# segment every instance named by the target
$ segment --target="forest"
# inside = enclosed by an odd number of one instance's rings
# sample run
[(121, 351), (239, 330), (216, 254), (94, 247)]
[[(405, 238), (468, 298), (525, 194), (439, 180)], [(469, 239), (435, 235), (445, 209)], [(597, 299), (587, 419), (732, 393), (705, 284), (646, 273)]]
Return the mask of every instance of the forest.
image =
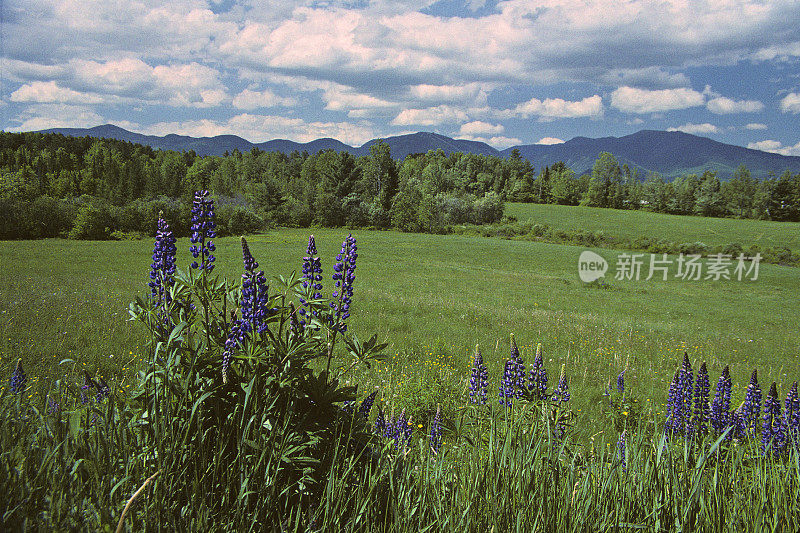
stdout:
[(794, 221), (800, 220), (800, 174), (787, 173), (757, 181), (743, 165), (730, 178), (710, 172), (683, 176), (670, 182), (655, 174), (644, 176), (617, 161), (611, 153), (600, 153), (590, 174), (578, 176), (563, 162), (538, 169), (515, 150), (509, 158), (438, 151), (410, 155), (400, 161), (393, 159), (386, 143), (372, 145), (369, 156), (355, 157), (345, 152), (323, 151), (316, 154), (253, 151), (201, 157), (193, 152), (166, 151), (117, 140), (69, 137), (55, 134), (1, 132), (0, 137), (0, 239), (63, 237), (78, 239), (113, 239), (136, 238), (153, 233), (160, 211), (178, 236), (189, 234), (186, 222), (194, 190), (209, 189), (215, 194), (220, 234), (240, 234), (275, 226), (368, 227), (412, 232), (447, 233), (456, 225), (499, 222), (505, 201), (581, 205), (622, 209), (642, 209), (665, 213)]

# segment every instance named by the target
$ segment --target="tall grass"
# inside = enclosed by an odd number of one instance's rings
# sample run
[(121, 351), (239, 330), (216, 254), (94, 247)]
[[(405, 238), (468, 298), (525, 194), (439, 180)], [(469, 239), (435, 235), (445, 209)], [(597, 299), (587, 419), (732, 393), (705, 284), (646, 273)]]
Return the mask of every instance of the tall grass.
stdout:
[[(511, 408), (500, 404), (492, 384), (487, 405), (467, 405), (466, 391), (452, 390), (444, 412), (444, 445), (436, 451), (427, 441), (433, 412), (414, 410), (413, 423), (397, 423), (393, 439), (373, 430), (368, 405), (347, 380), (367, 376), (388, 348), (374, 336), (365, 341), (343, 328), (345, 318), (295, 277), (282, 278), (266, 292), (246, 254), (244, 283), (227, 281), (205, 270), (155, 276), (168, 291), (169, 299), (137, 298), (129, 312), (149, 336), (144, 365), (131, 389), (84, 373), (82, 385), (59, 379), (40, 396), (31, 396), (18, 370), (13, 385), (0, 389), (0, 528), (4, 530), (189, 531), (438, 531), (462, 528), (468, 531), (733, 530), (796, 531), (800, 526), (800, 455), (793, 441), (785, 455), (764, 454), (750, 437), (666, 438), (661, 417), (643, 409), (624, 423), (625, 446), (613, 423), (588, 440), (579, 438), (581, 428), (568, 402), (517, 395)], [(300, 295), (309, 303), (306, 328), (298, 328), (293, 300)], [(379, 405), (385, 412), (404, 407), (391, 393), (391, 384)], [(249, 319), (248, 334), (236, 342), (235, 327)], [(570, 384), (573, 398), (582, 394), (579, 379)], [(222, 374), (223, 356), (230, 356), (231, 366)], [(631, 399), (612, 406), (629, 409)], [(69, 358), (62, 365), (78, 365)]]

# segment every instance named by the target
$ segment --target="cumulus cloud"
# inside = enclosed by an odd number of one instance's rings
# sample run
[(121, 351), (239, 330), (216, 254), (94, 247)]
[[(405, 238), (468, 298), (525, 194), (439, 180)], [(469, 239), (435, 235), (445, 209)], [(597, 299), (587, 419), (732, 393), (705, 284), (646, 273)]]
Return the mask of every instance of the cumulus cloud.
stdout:
[(516, 106), (513, 111), (514, 115), (524, 118), (528, 118), (532, 116), (537, 116), (543, 119), (569, 118), (590, 117), (600, 117), (603, 113), (602, 98), (598, 95), (594, 95), (578, 101), (569, 101), (558, 98), (550, 98), (543, 100), (535, 98)]
[(465, 122), (470, 118), (464, 110), (452, 106), (444, 105), (421, 109), (406, 109), (402, 111), (392, 120), (391, 124), (402, 126), (407, 125), (432, 126), (446, 123)]
[(678, 131), (691, 134), (705, 134), (718, 133), (720, 128), (712, 124), (708, 123), (696, 124), (692, 123), (688, 123), (681, 126), (668, 128), (667, 131)]
[(550, 145), (561, 144), (565, 142), (565, 141), (559, 138), (551, 137), (543, 137), (538, 141), (534, 144), (541, 145)]
[(773, 140), (765, 140), (761, 141), (748, 143), (747, 148), (789, 156), (800, 156), (800, 142), (792, 146), (784, 146), (781, 142)]
[(782, 112), (787, 113), (791, 113), (796, 114), (800, 113), (800, 93), (791, 92), (784, 97), (780, 102), (780, 108)]
[(307, 122), (301, 119), (274, 115), (262, 115), (243, 113), (221, 121), (207, 119), (179, 122), (160, 122), (144, 128), (143, 133), (158, 135), (173, 133), (192, 136), (213, 136), (227, 134), (235, 134), (256, 143), (278, 138), (292, 140), (298, 142), (309, 142), (318, 138), (329, 137), (337, 139), (345, 143), (358, 146), (377, 136), (375, 131), (369, 125), (344, 122), (329, 122), (315, 121)]
[(459, 134), (464, 135), (489, 134), (499, 134), (504, 132), (505, 130), (504, 126), (499, 124), (496, 125), (481, 121), (472, 121), (474, 122), (465, 123), (460, 127)]
[(254, 110), (260, 108), (266, 108), (283, 106), (288, 107), (295, 106), (298, 102), (296, 98), (279, 96), (268, 89), (261, 91), (254, 91), (249, 89), (245, 89), (234, 97), (231, 104), (238, 109), (249, 110)]
[(751, 130), (764, 130), (768, 129), (768, 125), (761, 123), (748, 123), (745, 127), (746, 129)]
[(703, 105), (705, 101), (704, 94), (689, 88), (684, 88), (652, 90), (624, 86), (613, 91), (611, 95), (611, 106), (623, 112), (641, 114), (656, 113), (674, 110), (678, 110)]
[(97, 104), (103, 102), (102, 98), (96, 95), (75, 91), (71, 89), (58, 86), (55, 81), (44, 82), (40, 81), (35, 81), (31, 83), (23, 85), (10, 95), (10, 101), (16, 102), (51, 103), (80, 104)]
[(713, 113), (718, 114), (749, 113), (762, 111), (764, 108), (764, 104), (756, 100), (735, 100), (725, 97), (718, 97), (710, 99), (706, 104), (706, 108)]
[(77, 127), (91, 127), (105, 122), (103, 117), (88, 107), (82, 106), (58, 103), (48, 103), (29, 106), (18, 118), (19, 125), (11, 127), (8, 131), (35, 131), (54, 128)]
[(522, 144), (521, 140), (517, 138), (513, 138), (502, 136), (493, 136), (489, 137), (483, 136), (479, 136), (459, 135), (460, 139), (482, 142), (498, 149), (503, 149)]

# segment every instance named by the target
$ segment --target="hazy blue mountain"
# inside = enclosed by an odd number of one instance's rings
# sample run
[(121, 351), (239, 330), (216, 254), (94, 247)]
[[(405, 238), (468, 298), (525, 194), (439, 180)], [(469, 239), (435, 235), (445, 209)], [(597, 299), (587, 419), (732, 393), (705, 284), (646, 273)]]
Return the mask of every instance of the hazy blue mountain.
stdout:
[[(592, 139), (579, 136), (559, 145), (522, 145), (500, 151), (482, 142), (458, 140), (434, 133), (425, 132), (389, 137), (381, 140), (389, 145), (393, 157), (401, 159), (408, 155), (440, 149), (447, 153), (459, 152), (508, 157), (515, 148), (537, 168), (563, 161), (579, 175), (590, 171), (600, 152), (607, 151), (615, 155), (620, 164), (639, 169), (641, 173), (656, 172), (669, 179), (688, 173), (700, 174), (705, 170), (716, 171), (721, 179), (728, 179), (738, 165), (744, 164), (755, 177), (764, 177), (773, 172), (778, 175), (784, 171), (800, 172), (800, 157), (789, 157), (722, 143), (706, 138), (684, 133), (645, 130), (627, 136)], [(70, 136), (87, 136), (118, 139), (150, 146), (156, 149), (183, 151), (193, 150), (200, 155), (220, 155), (237, 149), (243, 153), (255, 147), (261, 150), (289, 153), (295, 150), (316, 153), (321, 150), (347, 151), (356, 156), (368, 155), (370, 147), (379, 140), (372, 140), (359, 147), (353, 147), (331, 138), (319, 139), (306, 143), (278, 139), (256, 144), (234, 135), (198, 138), (171, 134), (163, 137), (138, 134), (112, 125), (105, 125), (87, 129), (67, 128), (45, 130), (44, 133), (58, 133)]]
[(689, 173), (701, 174), (705, 170), (716, 171), (721, 179), (727, 179), (739, 165), (744, 164), (755, 177), (766, 177), (770, 171), (779, 174), (788, 169), (794, 172), (800, 172), (800, 157), (789, 157), (722, 143), (714, 140), (681, 132), (644, 130), (627, 136), (592, 139), (584, 137), (577, 137), (564, 143), (555, 145), (529, 145), (513, 147), (501, 152), (506, 157), (515, 148), (538, 167), (563, 161), (579, 175), (590, 171), (599, 153), (606, 151), (614, 154), (620, 164), (627, 164), (632, 168), (638, 168), (642, 173), (656, 172), (665, 177), (672, 178)]

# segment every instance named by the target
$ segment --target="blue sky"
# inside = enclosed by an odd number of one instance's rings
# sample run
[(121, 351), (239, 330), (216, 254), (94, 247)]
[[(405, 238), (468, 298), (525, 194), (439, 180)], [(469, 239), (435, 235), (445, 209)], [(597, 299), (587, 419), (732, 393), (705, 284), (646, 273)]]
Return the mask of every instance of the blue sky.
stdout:
[(304, 2), (213, 0), (137, 1), (87, 0), (3, 0), (0, 60), (0, 128), (7, 131), (30, 131), (56, 127), (89, 127), (109, 122), (142, 134), (207, 136), (233, 133), (256, 143), (279, 137), (304, 142), (328, 136), (356, 146), (370, 139), (418, 131), (432, 131), (458, 138), (484, 141), (500, 149), (519, 144), (559, 142), (577, 136), (622, 136), (642, 129), (681, 130), (724, 142), (792, 155), (800, 155), (800, 4), (795, 0), (603, 0), (483, 1), (479, 0)]

